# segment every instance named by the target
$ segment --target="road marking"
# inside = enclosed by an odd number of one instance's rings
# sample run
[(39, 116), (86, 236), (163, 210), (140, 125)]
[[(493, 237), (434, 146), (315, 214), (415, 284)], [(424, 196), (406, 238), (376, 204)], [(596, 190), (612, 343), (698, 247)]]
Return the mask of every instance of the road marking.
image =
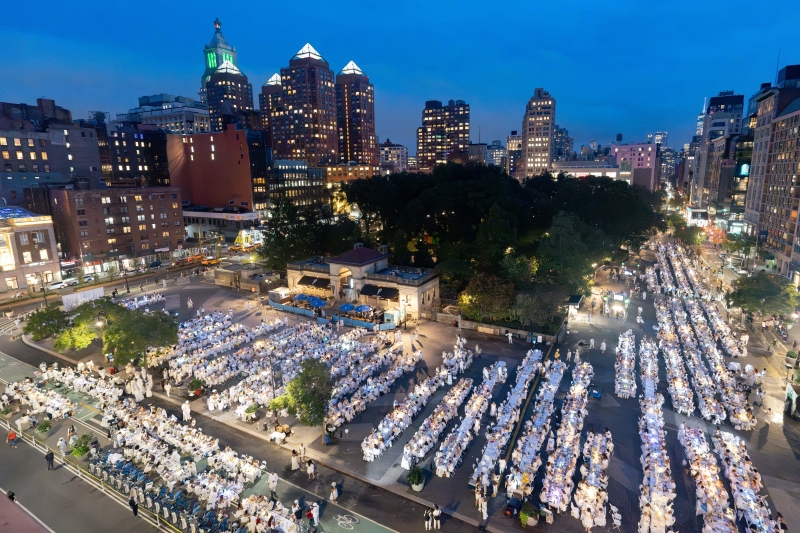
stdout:
[[(48, 526), (34, 514), (23, 505), (19, 501), (15, 499), (14, 502), (22, 509), (32, 518), (37, 522), (44, 528), (52, 533), (57, 533)], [(0, 492), (7, 496), (7, 492), (0, 486)]]

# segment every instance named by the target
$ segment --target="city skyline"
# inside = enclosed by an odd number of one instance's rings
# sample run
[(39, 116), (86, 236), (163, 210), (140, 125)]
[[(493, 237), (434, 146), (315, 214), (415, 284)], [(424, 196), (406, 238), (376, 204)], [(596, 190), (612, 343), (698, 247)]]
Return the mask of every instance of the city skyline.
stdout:
[[(476, 36), (474, 43), (456, 40), (447, 32), (437, 32), (429, 11), (407, 7), (400, 18), (381, 16), (382, 11), (342, 11), (322, 3), (310, 5), (326, 28), (355, 23), (363, 30), (358, 41), (343, 40), (341, 32), (277, 24), (265, 32), (251, 21), (290, 15), (279, 6), (250, 8), (239, 13), (227, 13), (214, 4), (201, 2), (190, 12), (184, 13), (178, 26), (152, 18), (145, 38), (125, 32), (74, 31), (76, 27), (94, 28), (115, 20), (135, 20), (148, 3), (118, 7), (88, 1), (79, 11), (63, 12), (61, 25), (39, 29), (24, 24), (4, 33), (0, 41), (8, 52), (0, 94), (1, 101), (27, 102), (39, 97), (53, 98), (82, 118), (91, 110), (109, 111), (113, 117), (130, 109), (141, 95), (165, 93), (198, 98), (197, 78), (202, 74), (203, 50), (213, 32), (213, 19), (220, 18), (227, 41), (237, 49), (238, 64), (257, 90), (308, 41), (339, 71), (350, 61), (356, 61), (375, 86), (376, 131), (380, 141), (390, 138), (416, 152), (416, 131), (426, 100), (464, 100), (472, 107), (471, 140), (489, 142), (520, 129), (525, 106), (536, 87), (545, 87), (559, 102), (559, 124), (569, 130), (577, 147), (592, 140), (608, 145), (621, 132), (625, 142), (643, 141), (653, 131), (668, 131), (671, 146), (680, 147), (692, 138), (693, 121), (704, 99), (726, 89), (750, 96), (762, 82), (774, 81), (778, 51), (782, 49), (780, 66), (800, 62), (790, 40), (791, 28), (800, 17), (794, 9), (769, 22), (770, 44), (736, 47), (736, 53), (682, 21), (681, 3), (649, 6), (649, 20), (660, 20), (660, 25), (632, 24), (642, 12), (618, 6), (613, 11), (589, 12), (580, 7), (492, 6), (493, 17), (481, 16), (481, 9), (452, 13), (443, 6), (438, 9), (457, 30)], [(538, 30), (538, 39), (511, 38), (523, 34), (524, 21), (542, 15), (556, 22)], [(714, 6), (691, 4), (694, 19), (711, 18)], [(8, 17), (26, 21), (21, 10), (12, 4)], [(751, 20), (750, 30), (766, 29), (767, 21)], [(736, 1), (726, 9), (744, 12), (746, 4)], [(605, 31), (615, 27), (629, 27), (627, 32)], [(486, 43), (480, 36), (492, 36)]]

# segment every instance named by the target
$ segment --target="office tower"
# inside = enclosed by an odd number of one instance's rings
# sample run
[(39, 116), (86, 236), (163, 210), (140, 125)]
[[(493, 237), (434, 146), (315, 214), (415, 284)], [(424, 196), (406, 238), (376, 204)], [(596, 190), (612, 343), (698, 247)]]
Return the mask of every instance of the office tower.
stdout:
[(128, 113), (118, 113), (115, 119), (119, 122), (139, 123), (145, 125), (152, 125), (171, 133), (180, 133), (185, 134), (206, 132), (210, 131), (210, 118), (207, 104), (198, 101), (191, 98), (166, 94), (143, 96), (138, 99), (139, 103), (138, 107), (129, 109)]
[(272, 147), (273, 142), (272, 129), (273, 129), (272, 118), (282, 111), (281, 102), (282, 87), (280, 74), (276, 73), (263, 85), (259, 97), (259, 110), (262, 123), (261, 125), (266, 135), (265, 141), (268, 147)]
[(522, 137), (516, 130), (512, 130), (510, 135), (506, 138), (506, 165), (505, 169), (507, 174), (513, 178), (516, 174), (517, 165), (522, 152)]
[(668, 132), (655, 132), (653, 135), (653, 140), (655, 144), (659, 144), (663, 146), (667, 145)]
[(464, 100), (449, 100), (447, 105), (443, 105), (441, 101), (427, 101), (422, 116), (422, 125), (417, 131), (417, 164), (420, 171), (429, 172), (437, 165), (446, 163), (453, 152), (468, 151), (470, 133), (470, 107)]
[(573, 138), (569, 136), (568, 130), (557, 125), (555, 125), (553, 129), (553, 138), (552, 161), (566, 161), (572, 159), (573, 153)]
[(304, 160), (312, 167), (324, 166), (338, 163), (338, 138), (336, 104), (336, 92), (334, 82), (334, 75), (326, 61), (310, 44), (306, 44), (302, 49), (289, 60), (289, 67), (281, 69), (281, 84), (280, 109), (270, 113), (270, 124), (272, 136), (272, 146), (276, 159)]
[(487, 164), (489, 156), (488, 153), (488, 147), (486, 143), (470, 143), (467, 149), (467, 153), (469, 162), (473, 163), (477, 163), (485, 166)]
[(377, 144), (375, 129), (374, 96), (374, 89), (369, 79), (354, 62), (350, 61), (336, 76), (336, 93), (339, 161), (343, 163), (349, 163), (353, 162), (368, 165), (378, 165)]
[(487, 165), (492, 165), (505, 170), (507, 154), (506, 149), (502, 144), (500, 140), (495, 140), (487, 147), (488, 156), (487, 161)]
[(253, 112), (253, 101), (252, 86), (245, 75), (229, 60), (226, 60), (210, 74), (206, 87), (206, 94), (211, 124), (211, 131), (221, 131), (229, 124), (240, 124), (244, 126), (251, 126), (250, 116)]
[(556, 102), (549, 92), (541, 88), (536, 88), (533, 97), (527, 102), (525, 114), (522, 123), (522, 154), (521, 158), (522, 164), (518, 165), (517, 172), (518, 179), (534, 176), (549, 170), (552, 157), (553, 138), (556, 112)]
[(388, 139), (379, 145), (380, 165), (382, 173), (400, 173), (408, 170), (408, 147), (393, 143)]
[(756, 236), (766, 249), (774, 255), (776, 271), (797, 283), (800, 282), (800, 236), (798, 232), (797, 207), (800, 202), (800, 184), (798, 178), (796, 149), (800, 142), (800, 65), (789, 65), (778, 72), (778, 83), (775, 87), (761, 88), (755, 97), (757, 112), (753, 134), (753, 148), (745, 210), (745, 232), (752, 236)]
[(201, 102), (207, 102), (206, 85), (210, 80), (210, 76), (226, 61), (230, 62), (234, 67), (238, 65), (237, 53), (234, 47), (230, 46), (225, 39), (221, 32), (221, 23), (217, 17), (214, 22), (215, 32), (209, 44), (205, 46), (204, 53), (205, 69), (201, 81), (201, 87), (199, 93), (201, 98)]
[(73, 123), (71, 112), (56, 105), (53, 100), (40, 98), (35, 105), (0, 102), (0, 169), (3, 173), (0, 197), (2, 205), (25, 207), (31, 211), (45, 215), (49, 214), (46, 190), (51, 187), (66, 186), (83, 189), (104, 187), (98, 141), (94, 129)]

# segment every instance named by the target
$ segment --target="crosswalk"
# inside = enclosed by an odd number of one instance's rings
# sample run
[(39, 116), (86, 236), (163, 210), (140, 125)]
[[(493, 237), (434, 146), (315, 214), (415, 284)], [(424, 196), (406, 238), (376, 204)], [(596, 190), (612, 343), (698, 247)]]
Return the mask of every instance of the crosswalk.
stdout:
[(16, 325), (14, 320), (10, 318), (6, 317), (2, 317), (0, 320), (0, 335), (9, 335), (16, 329)]

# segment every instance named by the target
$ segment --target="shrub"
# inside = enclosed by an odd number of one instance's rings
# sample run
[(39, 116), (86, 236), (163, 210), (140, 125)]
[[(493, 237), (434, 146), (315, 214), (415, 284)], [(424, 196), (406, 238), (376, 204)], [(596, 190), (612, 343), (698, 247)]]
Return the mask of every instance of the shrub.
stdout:
[(45, 433), (49, 431), (52, 427), (52, 424), (50, 420), (45, 420), (38, 424), (36, 431), (38, 433)]
[(407, 480), (410, 485), (419, 485), (423, 483), (425, 479), (422, 469), (418, 466), (412, 466), (407, 475)]
[(255, 413), (258, 410), (259, 406), (258, 404), (254, 404), (250, 406), (245, 410), (246, 413), (251, 414)]
[(786, 352), (786, 357), (790, 358), (795, 359), (799, 356), (797, 354), (794, 350), (790, 350)]
[(203, 385), (202, 381), (198, 379), (192, 379), (189, 384), (187, 388), (191, 391), (194, 391), (202, 389)]

